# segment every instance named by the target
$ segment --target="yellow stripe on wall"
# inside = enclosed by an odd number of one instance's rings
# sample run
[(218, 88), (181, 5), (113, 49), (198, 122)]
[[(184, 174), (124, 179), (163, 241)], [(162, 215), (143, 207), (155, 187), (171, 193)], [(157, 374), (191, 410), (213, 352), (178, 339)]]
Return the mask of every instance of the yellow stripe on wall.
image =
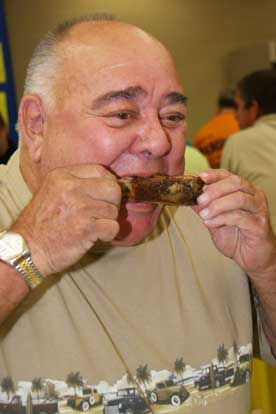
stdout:
[(6, 74), (4, 58), (3, 51), (3, 46), (1, 41), (0, 44), (0, 83), (5, 83), (6, 81)]
[(5, 92), (0, 92), (0, 112), (3, 117), (5, 121), (7, 126), (9, 125), (7, 101), (7, 96)]
[(257, 414), (276, 414), (276, 368), (268, 365), (258, 359), (254, 359), (253, 362), (252, 392), (252, 412)]

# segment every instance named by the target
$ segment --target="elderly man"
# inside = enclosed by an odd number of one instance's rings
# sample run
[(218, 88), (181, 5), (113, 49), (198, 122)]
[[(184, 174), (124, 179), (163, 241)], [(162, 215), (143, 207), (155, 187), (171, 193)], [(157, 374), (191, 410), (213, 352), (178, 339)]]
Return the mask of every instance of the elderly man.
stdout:
[(26, 395), (41, 380), (45, 379), (59, 397), (59, 410), (69, 413), (72, 408), (108, 413), (174, 412), (248, 414), (250, 405), (250, 362), (252, 355), (251, 305), (246, 272), (250, 277), (258, 300), (261, 352), (274, 361), (271, 349), (276, 351), (276, 305), (275, 301), (276, 271), (275, 242), (268, 222), (266, 202), (262, 192), (236, 176), (220, 170), (201, 173), (206, 185), (196, 207), (163, 208), (160, 204), (123, 202), (117, 178), (132, 175), (148, 177), (157, 174), (175, 175), (182, 173), (185, 142), (186, 102), (172, 58), (163, 45), (139, 28), (119, 22), (84, 17), (62, 24), (39, 44), (29, 65), (24, 94), (19, 109), (20, 150), (1, 171), (1, 228), (7, 230), (1, 234), (0, 246), (1, 312), (2, 317), (0, 367), (3, 391), (16, 382), (21, 395)]

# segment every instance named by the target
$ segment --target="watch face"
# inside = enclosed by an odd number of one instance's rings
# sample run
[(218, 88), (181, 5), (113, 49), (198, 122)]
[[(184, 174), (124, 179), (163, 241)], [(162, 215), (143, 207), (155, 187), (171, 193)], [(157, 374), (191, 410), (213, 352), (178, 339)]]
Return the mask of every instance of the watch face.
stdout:
[(24, 252), (24, 241), (22, 237), (19, 234), (11, 232), (6, 232), (0, 239), (0, 258), (3, 260), (7, 260), (12, 259), (17, 256)]

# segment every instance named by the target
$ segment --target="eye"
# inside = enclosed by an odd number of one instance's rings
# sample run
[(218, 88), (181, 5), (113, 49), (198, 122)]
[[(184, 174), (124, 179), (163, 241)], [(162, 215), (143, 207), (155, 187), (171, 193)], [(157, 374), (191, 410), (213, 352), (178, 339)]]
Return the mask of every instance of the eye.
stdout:
[(130, 119), (131, 115), (130, 113), (124, 112), (119, 112), (115, 114), (115, 118), (116, 117), (121, 120), (126, 120)]
[(136, 111), (128, 110), (117, 110), (108, 113), (102, 116), (106, 119), (106, 121), (108, 126), (115, 128), (119, 128), (127, 126), (131, 124), (138, 118), (138, 114)]
[(175, 128), (179, 126), (183, 125), (184, 122), (186, 118), (185, 114), (180, 112), (172, 112), (168, 113), (162, 114), (160, 116), (160, 119), (162, 123), (162, 125), (168, 128)]

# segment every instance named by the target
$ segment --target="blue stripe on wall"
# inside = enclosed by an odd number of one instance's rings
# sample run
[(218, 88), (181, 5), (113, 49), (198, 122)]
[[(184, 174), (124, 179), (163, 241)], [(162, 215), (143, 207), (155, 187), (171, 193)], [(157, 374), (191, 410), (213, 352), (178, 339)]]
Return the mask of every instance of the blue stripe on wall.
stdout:
[(0, 42), (2, 43), (3, 51), (4, 65), (6, 74), (6, 78), (4, 83), (0, 83), (0, 92), (4, 92), (6, 94), (7, 106), (8, 119), (9, 127), (9, 138), (13, 145), (17, 145), (18, 138), (17, 133), (15, 129), (15, 125), (17, 120), (17, 109), (15, 92), (14, 85), (11, 62), (10, 56), (9, 47), (8, 37), (6, 29), (5, 17), (3, 4), (3, 0), (0, 0)]

